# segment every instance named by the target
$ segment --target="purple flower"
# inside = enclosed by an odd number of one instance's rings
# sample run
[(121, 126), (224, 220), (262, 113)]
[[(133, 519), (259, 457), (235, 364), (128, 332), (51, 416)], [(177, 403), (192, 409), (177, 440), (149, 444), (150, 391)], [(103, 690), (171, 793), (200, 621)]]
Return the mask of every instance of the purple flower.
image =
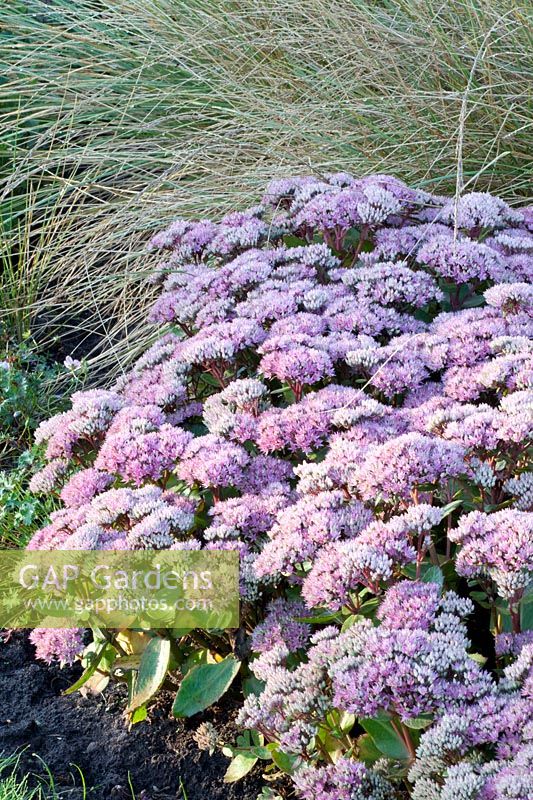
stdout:
[(378, 262), (369, 267), (357, 268), (345, 270), (342, 280), (346, 285), (353, 286), (362, 301), (377, 303), (384, 306), (411, 306), (415, 308), (421, 307), (434, 300), (439, 301), (443, 300), (443, 294), (434, 278), (430, 275), (423, 271), (414, 271), (402, 263), (386, 262)]
[(531, 284), (521, 283), (512, 283), (495, 286), (485, 292), (485, 297), (489, 305), (502, 310), (505, 315), (509, 315), (524, 311), (531, 313), (533, 306), (533, 288)]
[(509, 222), (517, 222), (521, 219), (519, 213), (510, 208), (503, 200), (486, 192), (473, 192), (464, 194), (460, 197), (457, 204), (452, 201), (444, 205), (439, 214), (439, 220), (453, 226), (456, 219), (458, 227), (474, 235), (478, 234), (484, 229), (500, 228)]
[(434, 619), (440, 600), (441, 591), (439, 585), (432, 583), (414, 583), (407, 581), (401, 581), (388, 589), (378, 610), (378, 617), (387, 628), (399, 630), (412, 629), (428, 630)]
[(67, 356), (64, 360), (64, 364), (65, 368), (74, 371), (78, 369), (82, 366), (82, 362), (80, 360), (72, 358), (71, 356)]
[(60, 549), (73, 533), (82, 525), (87, 521), (87, 509), (85, 505), (78, 508), (65, 508), (51, 513), (49, 523), (34, 534), (28, 544), (26, 549), (33, 550), (47, 550)]
[(337, 541), (323, 547), (315, 558), (313, 566), (303, 583), (302, 593), (309, 606), (324, 605), (333, 610), (350, 603), (350, 593), (363, 586), (378, 594), (381, 584), (392, 578), (395, 566), (402, 566), (422, 559), (431, 542), (430, 531), (443, 518), (440, 510), (427, 505), (411, 507), (405, 514), (394, 516), (386, 523), (378, 520), (372, 522), (350, 541)]
[(505, 261), (496, 251), (486, 245), (466, 240), (451, 241), (448, 235), (441, 234), (432, 238), (420, 247), (416, 257), (418, 263), (433, 270), (436, 274), (459, 284), (466, 283), (470, 281), (501, 280), (505, 278)]
[(511, 599), (519, 597), (532, 580), (533, 564), (533, 514), (510, 509), (506, 509), (490, 514), (475, 511), (462, 517), (456, 529), (450, 532), (450, 539), (462, 545), (456, 559), (456, 567), (459, 574), (468, 577), (489, 577), (494, 581), (503, 597)]
[(396, 796), (393, 788), (386, 780), (374, 771), (368, 769), (363, 763), (345, 758), (341, 758), (336, 763), (321, 767), (303, 766), (296, 773), (294, 777), (295, 785), (300, 796), (306, 800), (391, 800)]
[(119, 412), (107, 433), (95, 463), (97, 469), (118, 475), (126, 481), (139, 486), (147, 479), (156, 481), (175, 467), (177, 461), (184, 453), (188, 444), (193, 439), (192, 434), (164, 422), (165, 417), (158, 406), (128, 406)]
[(252, 637), (252, 648), (255, 652), (262, 653), (267, 652), (280, 645), (286, 647), (290, 652), (294, 652), (306, 645), (310, 636), (311, 629), (309, 625), (296, 618), (308, 616), (309, 612), (304, 603), (297, 601), (288, 601), (280, 598), (271, 602), (267, 607), (265, 618), (254, 630)]
[(250, 457), (243, 447), (225, 440), (212, 434), (209, 434), (192, 440), (186, 449), (177, 470), (178, 476), (192, 486), (197, 483), (206, 488), (220, 488), (242, 483), (244, 479), (244, 472), (250, 462)]
[(450, 477), (459, 476), (465, 472), (464, 451), (461, 446), (417, 433), (406, 433), (382, 444), (371, 447), (361, 463), (352, 473), (352, 485), (364, 500), (375, 500), (378, 496), (386, 500), (397, 498), (408, 499), (423, 485), (437, 483)]
[(462, 600), (452, 593), (448, 593), (438, 604), (431, 619), (423, 614), (418, 617), (423, 627), (397, 628), (383, 624), (375, 629), (368, 620), (353, 626), (341, 637), (346, 654), (332, 665), (334, 701), (337, 706), (360, 716), (374, 716), (381, 711), (388, 711), (406, 720), (426, 713), (433, 713), (458, 704), (474, 700), (491, 691), (491, 678), (468, 656), (466, 631), (460, 617), (472, 610), (472, 605)]
[(61, 492), (61, 498), (67, 507), (75, 508), (79, 508), (90, 502), (94, 496), (106, 490), (113, 482), (113, 476), (93, 468), (88, 468), (79, 471), (72, 476), (69, 481), (63, 488)]
[(261, 372), (267, 377), (275, 377), (293, 387), (296, 393), (301, 392), (301, 387), (314, 384), (327, 377), (333, 377), (333, 365), (331, 359), (327, 353), (312, 347), (293, 347), (289, 350), (283, 350), (271, 352), (263, 356), (260, 365)]
[(81, 653), (83, 649), (83, 631), (79, 629), (48, 629), (36, 628), (30, 634), (30, 640), (35, 647), (37, 658), (49, 663), (57, 660), (62, 665), (73, 663), (77, 655)]
[(291, 494), (284, 491), (284, 487), (277, 484), (267, 485), (260, 494), (252, 494), (244, 493), (241, 497), (222, 500), (217, 503), (210, 509), (211, 523), (204, 531), (204, 537), (208, 540), (227, 540), (256, 541), (260, 535), (268, 532), (275, 522), (277, 513), (291, 503)]
[(64, 458), (54, 458), (47, 463), (41, 470), (33, 475), (30, 481), (29, 486), (30, 491), (37, 494), (42, 493), (49, 493), (56, 489), (58, 485), (67, 472), (69, 467), (69, 461)]
[(188, 260), (200, 256), (204, 250), (214, 237), (218, 227), (207, 219), (192, 223), (184, 220), (176, 220), (169, 227), (152, 237), (150, 244), (151, 249), (165, 249), (172, 250), (176, 258), (181, 261)]
[[(533, 650), (526, 626), (533, 565), (532, 534), (533, 482), (528, 457), (533, 431), (532, 211), (511, 209), (502, 199), (478, 191), (453, 199), (413, 189), (387, 174), (359, 178), (345, 173), (287, 178), (280, 173), (258, 207), (233, 211), (218, 221), (177, 220), (152, 239), (152, 248), (163, 251), (151, 282), (161, 290), (150, 317), (163, 334), (111, 388), (74, 393), (70, 410), (41, 424), (35, 439), (46, 448), (46, 465), (31, 481), (32, 490), (60, 494), (64, 505), (30, 541), (29, 549), (113, 549), (230, 550), (239, 553), (243, 627), (250, 635), (251, 670), (265, 688), (247, 696), (238, 721), (293, 757), (295, 792), (307, 800), (383, 800), (406, 794), (414, 800), (524, 800), (531, 795)], [(491, 602), (497, 593), (507, 601), (513, 633), (496, 636), (496, 670), (489, 641), (475, 635), (485, 666), (472, 653), (463, 618), (473, 610), (470, 601), (446, 589), (458, 573), (453, 586), (467, 592), (477, 580)], [(366, 750), (352, 717), (369, 717), (405, 741), (409, 764), (379, 757), (372, 769), (355, 759)], [(40, 654), (69, 660), (81, 644), (75, 636), (34, 633)], [(312, 629), (301, 617), (326, 613), (336, 624)], [(422, 581), (431, 562), (444, 587)], [(489, 620), (485, 611), (476, 615), (475, 626)], [(506, 612), (497, 601), (498, 622)]]
[(292, 573), (297, 565), (302, 563), (313, 557), (318, 549), (340, 538), (355, 536), (371, 520), (371, 513), (356, 501), (347, 504), (342, 492), (338, 491), (331, 491), (303, 497), (290, 506), (279, 512), (276, 522), (269, 533), (270, 541), (265, 547), (255, 563), (256, 571), (259, 576), (280, 572)]
[(117, 393), (110, 391), (95, 389), (82, 392), (77, 392), (72, 395), (72, 410), (57, 415), (39, 425), (35, 435), (35, 443), (47, 442), (46, 454), (49, 459), (58, 458), (71, 458), (76, 445), (82, 438), (97, 442), (109, 427), (116, 414), (124, 406), (124, 401)]

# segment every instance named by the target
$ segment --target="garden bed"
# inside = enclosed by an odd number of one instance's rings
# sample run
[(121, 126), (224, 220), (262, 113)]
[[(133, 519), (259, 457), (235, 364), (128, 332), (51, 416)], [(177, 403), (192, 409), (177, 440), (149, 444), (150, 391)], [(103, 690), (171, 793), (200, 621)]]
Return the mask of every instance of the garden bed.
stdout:
[[(228, 786), (222, 782), (229, 761), (220, 753), (213, 756), (199, 750), (193, 738), (194, 731), (202, 721), (211, 720), (226, 740), (231, 741), (236, 735), (233, 721), (237, 700), (230, 694), (226, 695), (224, 704), (190, 720), (178, 721), (170, 717), (171, 694), (161, 693), (147, 723), (138, 724), (128, 731), (123, 715), (125, 703), (123, 687), (114, 684), (99, 697), (63, 696), (62, 692), (78, 677), (77, 668), (62, 669), (35, 661), (33, 649), (25, 634), (15, 633), (8, 642), (0, 645), (0, 752), (12, 753), (18, 748), (26, 748), (19, 763), (21, 773), (43, 773), (43, 765), (36, 756), (40, 757), (51, 771), (58, 796), (76, 800), (83, 798), (127, 800), (207, 800), (249, 800), (260, 792), (261, 782), (258, 770), (236, 785)], [(84, 796), (82, 779), (76, 766), (82, 772), (87, 792)]]
[[(532, 691), (533, 687), (533, 482), (531, 475), (533, 331), (533, 208), (514, 209), (500, 198), (476, 191), (448, 198), (407, 186), (392, 176), (338, 174), (273, 180), (258, 206), (226, 215), (220, 222), (177, 220), (149, 241), (163, 259), (150, 280), (162, 289), (148, 320), (162, 335), (113, 385), (73, 391), (70, 408), (40, 423), (34, 435), (46, 462), (29, 480), (29, 490), (58, 508), (27, 543), (28, 554), (43, 550), (54, 560), (76, 550), (88, 572), (80, 584), (82, 604), (55, 604), (74, 587), (39, 572), (25, 590), (51, 590), (56, 629), (47, 626), (49, 618), (15, 617), (12, 587), (0, 592), (10, 626), (29, 628), (38, 660), (85, 666), (76, 689), (97, 691), (115, 677), (128, 684), (97, 699), (72, 701), (58, 696), (76, 677), (27, 666), (9, 712), (10, 751), (28, 742), (68, 787), (76, 768), (103, 797), (258, 798), (254, 768), (261, 764), (271, 781), (285, 775), (286, 786), (263, 787), (262, 800), (287, 798), (286, 785), (302, 800), (529, 800), (533, 795)], [(121, 569), (101, 584), (91, 566), (95, 553), (101, 570), (117, 552)], [(234, 584), (227, 589), (218, 568), (226, 556), (235, 564)], [(159, 604), (143, 590), (166, 590), (169, 601)], [(20, 637), (15, 642), (24, 665), (30, 652)], [(238, 795), (226, 785), (249, 777)], [(215, 756), (205, 766), (196, 744)], [(93, 603), (87, 585), (107, 601)], [(181, 613), (206, 609), (206, 619)], [(78, 575), (69, 554), (68, 575)], [(128, 601), (116, 603), (114, 589)]]

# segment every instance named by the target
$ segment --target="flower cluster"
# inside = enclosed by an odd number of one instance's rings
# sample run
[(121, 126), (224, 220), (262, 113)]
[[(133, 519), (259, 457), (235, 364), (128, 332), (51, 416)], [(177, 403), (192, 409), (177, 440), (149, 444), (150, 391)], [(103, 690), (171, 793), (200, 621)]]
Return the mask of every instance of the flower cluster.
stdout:
[(295, 784), (303, 800), (392, 800), (394, 796), (393, 787), (374, 771), (370, 771), (360, 762), (343, 758), (331, 767), (301, 767), (295, 774)]
[(462, 545), (456, 561), (458, 573), (467, 577), (480, 576), (488, 576), (494, 581), (502, 597), (516, 600), (520, 598), (530, 582), (533, 569), (533, 514), (526, 512), (508, 509), (491, 514), (475, 511), (462, 517), (457, 528), (450, 533), (450, 538)]
[(252, 649), (258, 653), (267, 652), (280, 645), (285, 646), (291, 653), (303, 648), (307, 644), (310, 634), (310, 626), (301, 620), (308, 612), (304, 603), (297, 601), (290, 601), (279, 598), (274, 600), (267, 606), (265, 619), (255, 627), (252, 637)]
[(533, 647), (530, 643), (522, 648), (515, 662), (505, 670), (502, 679), (490, 692), (469, 705), (445, 713), (422, 737), (409, 777), (414, 784), (413, 800), (445, 800), (454, 796), (471, 800), (503, 800), (509, 798), (524, 800), (532, 796), (533, 728), (531, 721), (531, 707), (533, 700)]
[(100, 550), (183, 548), (196, 548), (200, 546), (197, 540), (186, 536), (193, 525), (195, 505), (193, 501), (172, 492), (150, 485), (137, 489), (124, 488), (107, 490), (96, 495), (88, 502), (80, 503), (80, 491), (73, 492), (74, 477), (61, 493), (75, 494), (76, 504), (69, 508), (52, 513), (50, 524), (36, 533), (28, 545), (29, 549), (38, 550), (60, 549), (67, 550)]
[[(489, 193), (471, 192), (455, 200), (411, 188), (387, 174), (359, 178), (344, 174), (274, 180), (257, 207), (227, 215), (220, 222), (177, 220), (152, 238), (150, 249), (163, 255), (153, 280), (162, 288), (150, 321), (162, 328), (161, 337), (113, 387), (73, 394), (72, 409), (40, 425), (36, 438), (46, 446), (47, 466), (31, 480), (35, 492), (58, 492), (65, 505), (31, 541), (30, 548), (170, 548), (235, 549), (240, 553), (243, 625), (256, 656), (250, 665), (265, 690), (247, 697), (239, 719), (288, 756), (295, 787), (301, 797), (334, 800), (411, 796), (420, 799), (523, 800), (530, 795), (531, 730), (524, 722), (532, 702), (526, 663), (531, 641), (533, 479), (530, 460), (533, 435), (533, 229), (531, 209), (514, 209)], [(43, 657), (73, 652), (73, 641), (52, 642), (37, 649)], [(479, 652), (473, 659), (464, 619), (471, 619)]]
[(35, 647), (36, 657), (45, 661), (50, 662), (57, 660), (61, 664), (70, 664), (80, 652), (83, 646), (83, 631), (76, 629), (47, 629), (37, 628), (32, 631), (30, 635), (30, 640)]
[(403, 597), (410, 597), (411, 587), (410, 583), (400, 583), (390, 589), (380, 610), (381, 625), (375, 628), (369, 621), (352, 627), (343, 637), (344, 654), (331, 668), (335, 704), (361, 717), (372, 717), (383, 711), (391, 713), (404, 721), (429, 713), (437, 714), (456, 704), (473, 700), (490, 690), (491, 680), (468, 655), (469, 642), (460, 616), (473, 609), (470, 603), (450, 592), (439, 601), (437, 585), (427, 583), (418, 595), (409, 625), (402, 625), (406, 608)]
[[(492, 680), (468, 655), (469, 643), (461, 616), (473, 610), (472, 604), (451, 592), (440, 598), (439, 586), (430, 583), (416, 586), (414, 602), (410, 595), (412, 586), (407, 580), (390, 588), (380, 609), (381, 625), (375, 628), (369, 620), (360, 621), (341, 634), (331, 630), (325, 640), (321, 635), (307, 654), (309, 660), (293, 669), (285, 665), (289, 652), (286, 642), (273, 641), (271, 650), (252, 663), (255, 674), (267, 683), (260, 699), (247, 697), (240, 720), (247, 726), (281, 734), (285, 748), (290, 741), (304, 752), (306, 741), (303, 731), (310, 737), (316, 734), (320, 720), (318, 709), (341, 708), (362, 718), (373, 717), (386, 712), (404, 721), (429, 713), (438, 714), (491, 692)], [(408, 625), (404, 625), (408, 607), (412, 612)], [(292, 738), (297, 729), (300, 733), (297, 740)]]

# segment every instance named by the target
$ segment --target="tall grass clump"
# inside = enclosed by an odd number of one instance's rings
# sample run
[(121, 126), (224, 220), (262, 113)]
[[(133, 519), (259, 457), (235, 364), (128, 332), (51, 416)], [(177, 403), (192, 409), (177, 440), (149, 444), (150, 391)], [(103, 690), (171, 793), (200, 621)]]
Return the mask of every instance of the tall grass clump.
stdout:
[(174, 216), (205, 216), (245, 205), (271, 176), (291, 171), (320, 173), (348, 169), (358, 175), (383, 170), (416, 185), (440, 192), (455, 190), (459, 164), (459, 189), (493, 190), (513, 203), (527, 195), (527, 166), (531, 145), (530, 90), (532, 73), (531, 8), (511, 0), (452, 0), (446, 3), (435, 0), (300, 0), (290, 4), (273, 0), (7, 0), (0, 33), (6, 65), (0, 89), (3, 173), (0, 194), (2, 216), (8, 204), (15, 237), (25, 215), (37, 219), (60, 206), (68, 217), (55, 241), (50, 267), (58, 274), (39, 294), (31, 321), (37, 336), (46, 341), (57, 322), (84, 330), (85, 346), (117, 367), (125, 351), (138, 346), (139, 329), (148, 297), (142, 280), (151, 267), (142, 249), (147, 233)]

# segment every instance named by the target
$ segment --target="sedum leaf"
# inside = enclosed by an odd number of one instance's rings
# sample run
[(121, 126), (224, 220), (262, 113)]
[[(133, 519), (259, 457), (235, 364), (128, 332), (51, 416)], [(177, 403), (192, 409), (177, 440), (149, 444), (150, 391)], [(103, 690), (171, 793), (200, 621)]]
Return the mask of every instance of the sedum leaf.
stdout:
[(167, 672), (170, 655), (170, 640), (157, 637), (153, 637), (147, 645), (141, 657), (138, 671), (133, 678), (131, 696), (127, 709), (130, 713), (144, 705), (158, 690), (162, 684)]
[(176, 717), (190, 717), (215, 703), (228, 689), (239, 671), (241, 662), (230, 656), (218, 663), (212, 664), (201, 664), (194, 667), (185, 676), (177, 693), (173, 707), (173, 712)]
[(241, 753), (233, 758), (225, 774), (224, 779), (224, 783), (230, 783), (238, 781), (248, 774), (257, 762), (258, 758), (255, 756)]

